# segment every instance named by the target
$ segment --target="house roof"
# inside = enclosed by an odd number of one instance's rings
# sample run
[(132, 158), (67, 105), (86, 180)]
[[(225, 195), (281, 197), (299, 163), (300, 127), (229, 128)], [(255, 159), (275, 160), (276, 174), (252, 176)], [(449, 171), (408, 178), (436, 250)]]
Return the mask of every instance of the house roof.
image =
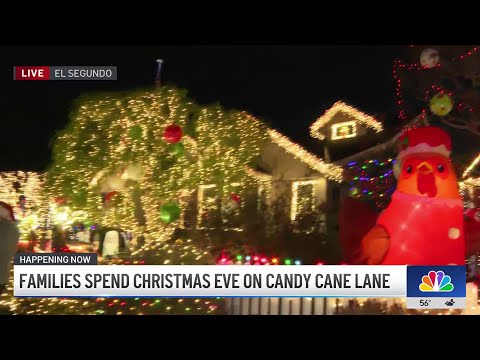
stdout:
[(383, 131), (383, 126), (381, 122), (377, 120), (373, 117), (364, 113), (349, 105), (342, 101), (338, 101), (328, 110), (320, 117), (310, 126), (310, 135), (314, 138), (321, 140), (325, 139), (325, 135), (321, 134), (319, 130), (332, 120), (336, 114), (340, 112), (344, 113), (348, 115), (355, 121), (375, 130), (375, 132), (379, 132)]
[(255, 169), (253, 169), (247, 166), (245, 166), (245, 170), (247, 174), (251, 176), (255, 179), (262, 182), (267, 182), (271, 181), (272, 177), (273, 176), (262, 171)]
[(268, 130), (268, 134), (272, 141), (289, 153), (304, 162), (314, 170), (319, 172), (329, 179), (339, 182), (343, 181), (343, 169), (338, 165), (327, 163), (322, 159), (311, 153), (296, 143), (295, 143), (285, 136), (275, 130), (271, 129)]

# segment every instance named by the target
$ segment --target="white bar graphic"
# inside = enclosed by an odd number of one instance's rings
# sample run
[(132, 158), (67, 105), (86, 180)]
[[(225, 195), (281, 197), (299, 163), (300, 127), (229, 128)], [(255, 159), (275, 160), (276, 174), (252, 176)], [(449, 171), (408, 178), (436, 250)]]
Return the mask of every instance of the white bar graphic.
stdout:
[(291, 304), (287, 299), (303, 297), (404, 297), (406, 293), (406, 266), (312, 266), (308, 265), (296, 266), (253, 266), (231, 265), (227, 266), (209, 265), (200, 266), (196, 265), (121, 265), (117, 266), (105, 265), (78, 266), (74, 265), (15, 265), (14, 270), (14, 295), (20, 297), (36, 296), (41, 297), (183, 297), (281, 297), (281, 308), (293, 306), (292, 310), (298, 314), (300, 310), (297, 304)]

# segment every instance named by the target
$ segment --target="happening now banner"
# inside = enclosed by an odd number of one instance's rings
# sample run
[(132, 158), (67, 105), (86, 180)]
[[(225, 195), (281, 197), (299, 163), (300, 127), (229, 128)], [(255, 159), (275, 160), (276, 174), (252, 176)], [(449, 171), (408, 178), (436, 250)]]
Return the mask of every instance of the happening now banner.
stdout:
[(261, 266), (235, 265), (98, 265), (96, 254), (16, 254), (14, 265), (14, 296), (19, 297), (60, 297), (64, 298), (107, 297), (198, 297), (202, 298), (227, 297), (318, 297), (411, 298), (416, 307), (445, 308), (449, 306), (439, 302), (453, 301), (452, 308), (464, 308), (466, 293), (466, 266), (417, 267), (419, 266), (379, 266), (313, 265), (290, 266), (284, 265)]

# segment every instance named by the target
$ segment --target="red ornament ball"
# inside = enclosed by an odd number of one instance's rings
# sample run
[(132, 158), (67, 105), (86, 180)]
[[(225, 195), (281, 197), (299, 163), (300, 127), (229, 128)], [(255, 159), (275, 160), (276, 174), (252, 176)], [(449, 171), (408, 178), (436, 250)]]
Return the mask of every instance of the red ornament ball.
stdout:
[(54, 199), (56, 204), (61, 205), (66, 203), (66, 199), (62, 197), (55, 197), (55, 199)]
[(231, 194), (231, 200), (236, 201), (234, 202), (239, 203), (240, 201), (240, 196), (236, 195), (238, 194), (232, 193)]
[(175, 125), (168, 125), (164, 131), (163, 136), (165, 141), (169, 143), (176, 143), (180, 141), (183, 135), (181, 126)]

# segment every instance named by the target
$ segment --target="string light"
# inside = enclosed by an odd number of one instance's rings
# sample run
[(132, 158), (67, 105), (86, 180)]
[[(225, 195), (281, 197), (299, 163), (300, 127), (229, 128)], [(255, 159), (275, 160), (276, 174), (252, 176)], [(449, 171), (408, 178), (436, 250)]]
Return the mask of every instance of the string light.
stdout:
[[(281, 257), (275, 256), (270, 257), (263, 255), (253, 255), (254, 265), (276, 265), (280, 264), (289, 265), (302, 265), (303, 261), (301, 259), (297, 259), (293, 260), (289, 258), (282, 259)], [(226, 255), (225, 250), (217, 261), (217, 265), (233, 264), (233, 260), (237, 260), (237, 265), (242, 263), (245, 265), (250, 265), (251, 255), (238, 254), (236, 255)], [(317, 265), (322, 264), (325, 262), (318, 262)], [(245, 262), (243, 262), (244, 258)]]
[(352, 107), (341, 101), (338, 101), (328, 110), (310, 126), (310, 135), (314, 138), (320, 139), (321, 140), (325, 139), (325, 135), (321, 134), (319, 130), (332, 120), (335, 115), (340, 112), (345, 114), (353, 118), (356, 123), (360, 123), (365, 125), (371, 128), (377, 132), (377, 133), (383, 131), (382, 123), (378, 121), (374, 118)]
[(337, 182), (341, 182), (343, 178), (343, 169), (336, 165), (332, 164), (328, 164), (323, 161), (307, 151), (297, 144), (293, 143), (286, 137), (274, 130), (268, 130), (268, 134), (273, 141), (289, 153), (303, 161), (313, 169), (324, 175), (328, 178)]
[[(435, 71), (439, 69), (443, 66), (440, 62), (434, 68), (422, 67), (419, 62), (409, 64), (399, 59), (394, 61), (393, 68), (393, 78), (395, 85), (395, 93), (397, 98), (396, 103), (399, 108), (398, 117), (401, 121), (407, 120), (407, 115), (404, 108), (405, 103), (402, 90), (402, 82), (400, 78), (400, 71), (416, 72), (427, 71), (429, 74), (432, 70)], [(463, 61), (473, 55), (478, 55), (479, 48), (473, 47), (465, 53), (454, 57), (450, 59), (449, 63), (454, 63), (459, 61)], [(472, 112), (474, 110), (462, 104), (458, 104), (457, 110), (467, 110), (468, 112)], [(434, 85), (433, 88), (438, 88), (438, 85)], [(452, 92), (448, 95), (452, 96)]]
[(477, 156), (471, 164), (467, 167), (462, 176), (462, 178), (463, 178), (467, 177), (472, 170), (480, 163), (480, 154), (477, 155)]
[(350, 195), (359, 198), (364, 198), (373, 199), (378, 208), (384, 208), (388, 203), (390, 194), (394, 191), (395, 187), (394, 172), (392, 167), (396, 160), (392, 158), (383, 160), (371, 159), (363, 161), (354, 161), (347, 164), (347, 171), (350, 188)]

